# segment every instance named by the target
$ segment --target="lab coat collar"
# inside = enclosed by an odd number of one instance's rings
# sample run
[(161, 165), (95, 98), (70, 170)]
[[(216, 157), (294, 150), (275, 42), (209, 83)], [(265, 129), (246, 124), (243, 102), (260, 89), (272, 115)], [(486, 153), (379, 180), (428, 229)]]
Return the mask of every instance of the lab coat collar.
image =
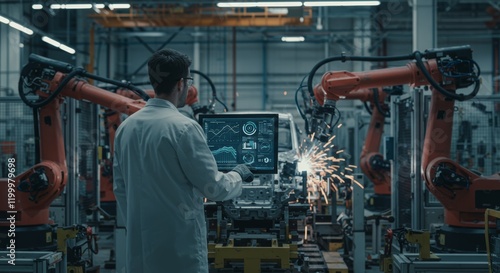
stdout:
[(162, 99), (156, 98), (151, 98), (147, 101), (146, 106), (146, 107), (150, 106), (168, 108), (174, 109), (178, 110), (177, 109), (170, 101)]

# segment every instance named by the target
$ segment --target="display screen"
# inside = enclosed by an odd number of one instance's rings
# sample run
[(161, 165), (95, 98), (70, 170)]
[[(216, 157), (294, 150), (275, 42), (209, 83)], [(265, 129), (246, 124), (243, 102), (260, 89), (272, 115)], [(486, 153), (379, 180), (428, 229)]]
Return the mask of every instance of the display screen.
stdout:
[(278, 133), (278, 114), (207, 114), (199, 116), (200, 123), (204, 131), (207, 141), (209, 147), (216, 160), (219, 171), (229, 171), (239, 164), (245, 164), (251, 169), (253, 173), (277, 173)]

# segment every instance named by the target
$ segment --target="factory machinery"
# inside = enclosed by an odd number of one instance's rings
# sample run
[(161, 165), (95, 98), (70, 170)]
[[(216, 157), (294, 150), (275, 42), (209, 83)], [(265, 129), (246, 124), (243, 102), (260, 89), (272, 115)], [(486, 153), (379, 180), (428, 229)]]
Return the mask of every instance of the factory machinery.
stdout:
[[(318, 139), (327, 139), (333, 128), (334, 117), (336, 112), (335, 101), (343, 97), (347, 97), (361, 89), (408, 84), (412, 87), (430, 85), (431, 93), (430, 108), (422, 154), (422, 176), (428, 189), (444, 207), (445, 214), (444, 225), (436, 234), (436, 242), (439, 247), (457, 252), (467, 251), (467, 242), (479, 242), (477, 251), (485, 251), (484, 226), (495, 227), (495, 223), (484, 219), (485, 209), (498, 207), (500, 203), (500, 177), (497, 173), (490, 176), (483, 176), (462, 166), (450, 158), (451, 139), (454, 111), (454, 102), (469, 100), (475, 97), (479, 90), (480, 82), (479, 78), (480, 72), (478, 65), (472, 60), (472, 51), (469, 46), (427, 50), (423, 53), (419, 52), (406, 56), (388, 57), (354, 57), (340, 56), (327, 59), (317, 64), (312, 70), (308, 80), (308, 86), (311, 96), (315, 96), (317, 103), (313, 116), (311, 133), (315, 133)], [(332, 71), (325, 74), (322, 79), (320, 88), (312, 89), (312, 78), (316, 70), (322, 65), (331, 61), (375, 61), (382, 60), (395, 60), (415, 59), (405, 66), (362, 72)], [(455, 263), (453, 270), (473, 270), (469, 267), (456, 268), (456, 264), (466, 262), (467, 258), (458, 254), (439, 255), (447, 260), (444, 265)], [(420, 232), (405, 231), (411, 234), (408, 238), (421, 243), (424, 237), (415, 238)], [(473, 86), (471, 93), (466, 95), (457, 93), (456, 90), (469, 87)], [(409, 257), (407, 261), (414, 262), (415, 257)], [(425, 267), (436, 269), (438, 265), (434, 265)]]
[[(369, 125), (362, 150), (360, 156), (360, 168), (369, 180), (373, 183), (374, 189), (374, 194), (369, 197), (367, 201), (366, 208), (376, 213), (379, 212), (383, 213), (390, 209), (391, 201), (391, 167), (390, 163), (380, 152), (380, 148), (382, 137), (384, 133), (384, 125), (387, 118), (390, 117), (390, 109), (385, 100), (390, 96), (402, 95), (402, 86), (397, 85), (390, 88), (384, 88), (380, 87), (367, 89), (361, 89), (350, 92), (342, 96), (333, 97), (333, 101), (344, 100), (358, 100), (365, 103), (365, 107), (371, 116)], [(324, 101), (324, 96), (325, 92), (321, 84), (317, 84), (314, 88), (314, 92), (322, 104)]]
[[(19, 92), (22, 99), (27, 105), (38, 110), (36, 122), (40, 148), (37, 165), (9, 180), (3, 178), (0, 182), (0, 193), (6, 195), (10, 192), (14, 194), (15, 206), (9, 208), (7, 204), (2, 204), (0, 210), (3, 216), (0, 225), (3, 234), (7, 234), (10, 226), (9, 217), (15, 217), (16, 233), (15, 246), (18, 255), (43, 251), (44, 254), (57, 252), (57, 244), (61, 244), (63, 239), (78, 235), (85, 237), (81, 228), (69, 227), (58, 237), (52, 222), (49, 218), (49, 207), (53, 200), (62, 193), (67, 181), (68, 170), (62, 134), (62, 124), (59, 109), (64, 99), (69, 98), (88, 101), (108, 108), (107, 120), (110, 137), (120, 122), (117, 113), (130, 115), (142, 108), (149, 97), (145, 92), (131, 84), (109, 80), (86, 72), (82, 69), (60, 62), (31, 54), (30, 61), (22, 70), (19, 86)], [(280, 159), (280, 174), (259, 175), (252, 185), (246, 186), (241, 197), (237, 199), (220, 203), (207, 203), (206, 207), (210, 248), (210, 256), (214, 261), (214, 267), (222, 271), (231, 263), (232, 270), (240, 265), (245, 272), (258, 272), (261, 268), (280, 269), (286, 271), (292, 268), (299, 271), (314, 272), (325, 267), (314, 267), (308, 258), (313, 254), (318, 260), (319, 248), (311, 246), (298, 245), (302, 240), (298, 230), (300, 223), (307, 217), (310, 205), (305, 201), (307, 186), (307, 174), (296, 174), (296, 159), (286, 159), (283, 153)], [(88, 83), (88, 78), (116, 85), (133, 91), (140, 99), (128, 97), (124, 94), (113, 93)], [(68, 264), (63, 268), (77, 267), (79, 272), (84, 272), (86, 268), (78, 256), (70, 256), (64, 252), (63, 258)], [(49, 261), (51, 268), (62, 257), (58, 255)], [(247, 248), (243, 256), (235, 254), (245, 247)], [(9, 246), (9, 240), (2, 240), (2, 246)], [(288, 123), (294, 136), (295, 128)], [(110, 179), (112, 174), (104, 172)], [(253, 253), (249, 261), (247, 255)]]
[[(68, 169), (62, 131), (62, 124), (59, 109), (65, 97), (88, 101), (105, 106), (115, 111), (128, 114), (132, 114), (144, 106), (147, 96), (138, 89), (125, 83), (115, 82), (89, 74), (82, 69), (72, 67), (71, 65), (34, 55), (30, 55), (30, 61), (22, 70), (19, 85), (19, 93), (22, 100), (29, 106), (38, 110), (35, 122), (39, 150), (36, 157), (37, 164), (19, 175), (0, 180), (0, 192), (6, 196), (10, 196), (12, 201), (2, 203), (0, 209), (1, 216), (0, 226), (1, 234), (9, 234), (9, 230), (15, 229), (15, 238), (1, 238), (2, 247), (13, 246), (10, 251), (12, 263), (16, 261), (16, 253), (18, 262), (29, 260), (38, 261), (45, 261), (50, 268), (58, 267), (59, 272), (65, 272), (70, 269), (74, 272), (90, 272), (92, 266), (89, 261), (83, 260), (82, 245), (76, 244), (66, 250), (60, 243), (69, 238), (76, 238), (79, 242), (87, 237), (88, 242), (91, 230), (81, 226), (59, 227), (57, 233), (49, 216), (49, 207), (53, 200), (62, 193), (68, 179)], [(96, 79), (100, 81), (113, 83), (134, 90), (140, 94), (145, 100), (132, 100), (96, 87), (89, 84), (79, 76)], [(89, 249), (97, 252), (97, 246), (89, 245)], [(61, 251), (66, 255), (57, 256)], [(61, 266), (56, 265), (62, 261)]]
[[(472, 99), (479, 90), (479, 70), (472, 58), (472, 50), (465, 46), (416, 52), (408, 56), (397, 57), (392, 60), (415, 59), (406, 66), (362, 72), (348, 72), (344, 71), (328, 72), (322, 77), (321, 88), (312, 89), (312, 75), (308, 80), (308, 86), (311, 94), (316, 100), (309, 133), (313, 133), (320, 140), (329, 139), (335, 120), (335, 101), (361, 89), (408, 84), (414, 86), (431, 85), (432, 94), (431, 108), (424, 145), (422, 171), (427, 187), (445, 207), (445, 228), (440, 236), (464, 238), (476, 236), (477, 231), (484, 229), (484, 210), (500, 205), (500, 176), (483, 177), (461, 166), (449, 158), (454, 101)], [(279, 173), (258, 176), (252, 184), (245, 187), (241, 196), (235, 200), (206, 204), (209, 246), (209, 257), (217, 271), (240, 270), (246, 272), (271, 271), (326, 272), (325, 262), (317, 247), (308, 250), (301, 232), (301, 227), (310, 212), (310, 205), (306, 201), (308, 173), (299, 173), (296, 167), (297, 158), (281, 158)], [(148, 97), (143, 91), (129, 84), (101, 78), (64, 63), (32, 55), (29, 64), (23, 68), (19, 88), (21, 97), (26, 104), (39, 110), (40, 154), (40, 163), (14, 178), (16, 194), (15, 214), (16, 222), (16, 249), (54, 249), (55, 242), (49, 234), (53, 233), (49, 216), (49, 205), (63, 190), (67, 180), (67, 169), (59, 108), (64, 97), (90, 101), (120, 113), (130, 115), (142, 108)], [(104, 82), (108, 82), (134, 91), (141, 99), (136, 100), (95, 87), (78, 77), (92, 78)], [(342, 61), (356, 60), (356, 57), (342, 56), (328, 59), (313, 68), (311, 75), (325, 62), (338, 60)], [(6, 220), (14, 212), (5, 204), (0, 204), (0, 210)], [(0, 194), (7, 196), (9, 183), (4, 178), (0, 183)], [(457, 94), (455, 90), (475, 85), (474, 89), (470, 95)], [(1, 222), (2, 233), (9, 228), (9, 222)], [(375, 151), (366, 151), (367, 154), (376, 153), (369, 158), (380, 158)], [(317, 266), (310, 262), (314, 259), (321, 260)], [(453, 240), (441, 240), (445, 244)], [(489, 226), (494, 227), (495, 223), (491, 222)]]

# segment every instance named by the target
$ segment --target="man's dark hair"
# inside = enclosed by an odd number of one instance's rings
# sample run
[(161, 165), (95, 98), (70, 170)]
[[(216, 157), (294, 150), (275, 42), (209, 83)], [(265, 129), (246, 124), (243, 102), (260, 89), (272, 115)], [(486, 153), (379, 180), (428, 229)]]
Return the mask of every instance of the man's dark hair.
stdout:
[(156, 95), (163, 94), (169, 94), (175, 85), (180, 79), (188, 76), (188, 69), (191, 64), (191, 61), (188, 56), (173, 49), (165, 49), (158, 51), (152, 55), (148, 62), (148, 70), (150, 81), (155, 91)]

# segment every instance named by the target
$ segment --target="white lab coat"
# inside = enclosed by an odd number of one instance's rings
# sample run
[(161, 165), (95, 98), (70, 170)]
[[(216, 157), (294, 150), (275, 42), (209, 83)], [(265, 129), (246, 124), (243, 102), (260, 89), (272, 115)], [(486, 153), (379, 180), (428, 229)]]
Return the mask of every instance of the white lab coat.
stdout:
[(126, 270), (117, 268), (117, 273), (151, 273), (208, 272), (206, 227), (202, 196), (214, 201), (233, 199), (241, 194), (241, 176), (235, 172), (222, 173), (218, 171), (215, 159), (208, 147), (201, 127), (195, 121), (184, 116), (169, 101), (153, 98), (148, 101), (145, 107), (125, 120), (118, 129), (115, 138), (113, 173), (114, 183), (114, 191), (117, 201), (118, 212), (124, 220), (126, 228)]

